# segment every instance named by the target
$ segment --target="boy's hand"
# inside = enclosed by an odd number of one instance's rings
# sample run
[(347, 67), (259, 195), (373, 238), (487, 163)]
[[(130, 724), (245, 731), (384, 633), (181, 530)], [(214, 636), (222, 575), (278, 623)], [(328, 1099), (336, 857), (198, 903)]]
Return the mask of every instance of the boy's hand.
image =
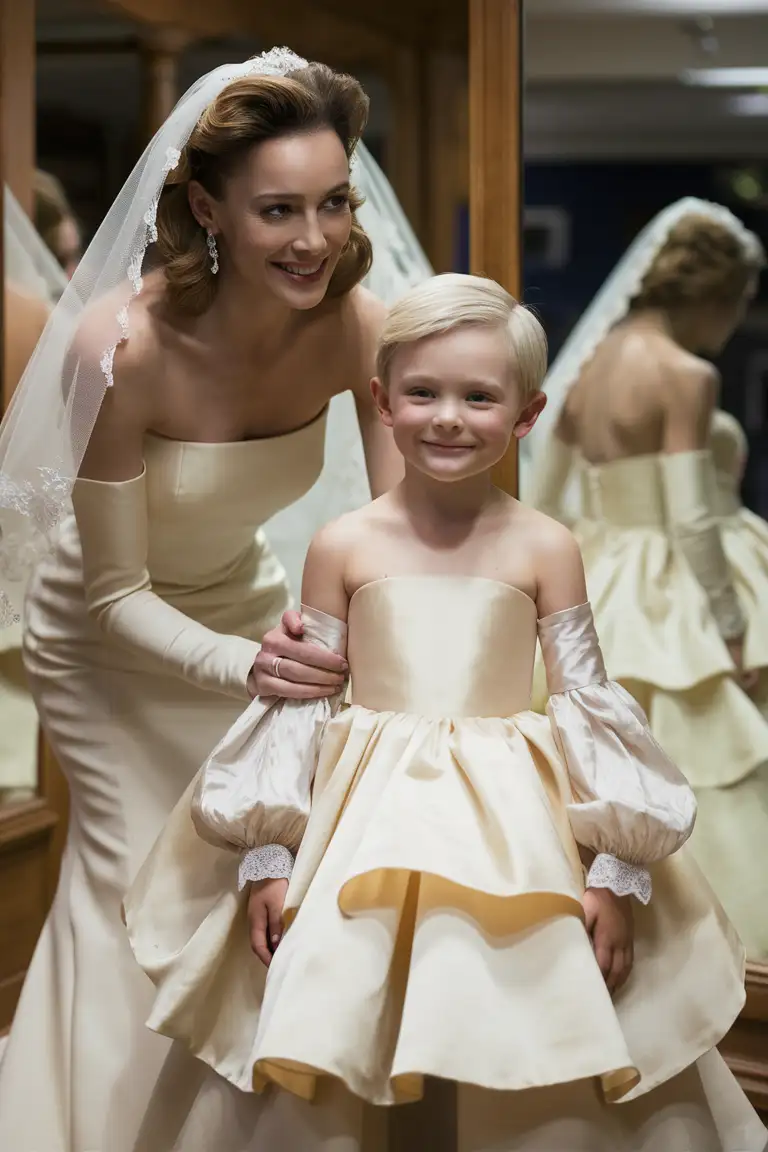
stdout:
[(282, 938), (283, 930), (282, 914), (289, 881), (285, 879), (268, 879), (252, 883), (248, 900), (248, 915), (250, 942), (252, 950), (265, 966), (269, 967), (273, 955)]
[(582, 901), (585, 913), (586, 927), (591, 940), (597, 961), (609, 991), (612, 995), (621, 988), (630, 975), (633, 963), (634, 924), (630, 897), (617, 897), (610, 889), (590, 888), (585, 891)]

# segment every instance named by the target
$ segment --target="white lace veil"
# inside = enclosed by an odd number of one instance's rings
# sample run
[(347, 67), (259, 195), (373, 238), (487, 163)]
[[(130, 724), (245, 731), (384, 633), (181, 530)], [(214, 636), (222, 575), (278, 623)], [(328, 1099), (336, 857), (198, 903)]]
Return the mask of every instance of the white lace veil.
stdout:
[(68, 282), (65, 273), (52, 253), (48, 248), (6, 184), (4, 189), (3, 248), (5, 281), (30, 295), (54, 303), (60, 298)]
[[(614, 326), (627, 315), (647, 273), (677, 222), (689, 215), (705, 216), (723, 225), (739, 239), (748, 255), (759, 263), (758, 240), (726, 207), (692, 197), (686, 197), (665, 208), (640, 232), (575, 326), (550, 368), (544, 383), (548, 403), (532, 435), (521, 442), (520, 465), (520, 493), (523, 500), (536, 503), (540, 476), (553, 451), (553, 439), (564, 402), (582, 369)], [(569, 510), (573, 515), (575, 498), (573, 479), (563, 489), (563, 502), (570, 504)]]
[[(0, 427), (0, 627), (18, 619), (29, 571), (49, 545), (51, 534), (70, 509), (70, 494), (107, 388), (111, 385), (115, 349), (129, 334), (129, 302), (141, 291), (143, 263), (147, 249), (157, 238), (156, 220), (159, 198), (168, 173), (177, 166), (182, 151), (202, 113), (228, 83), (251, 74), (280, 75), (305, 67), (307, 62), (283, 47), (239, 64), (221, 66), (196, 81), (184, 95), (146, 149), (105, 218), (55, 308)], [(71, 346), (86, 311), (106, 297), (114, 302), (114, 319), (106, 306), (109, 326), (100, 355), (90, 360), (72, 355)], [(383, 281), (391, 286), (403, 251), (394, 244), (383, 262)], [(374, 199), (386, 203), (381, 177), (373, 173), (370, 191), (372, 202), (367, 219), (364, 208), (360, 219), (373, 225)], [(405, 249), (414, 252), (411, 235), (403, 229), (402, 213), (396, 229), (405, 239)], [(373, 226), (375, 245), (379, 236), (389, 237), (388, 223)], [(362, 165), (366, 168), (365, 153), (361, 148)], [(419, 265), (424, 260), (416, 245)]]

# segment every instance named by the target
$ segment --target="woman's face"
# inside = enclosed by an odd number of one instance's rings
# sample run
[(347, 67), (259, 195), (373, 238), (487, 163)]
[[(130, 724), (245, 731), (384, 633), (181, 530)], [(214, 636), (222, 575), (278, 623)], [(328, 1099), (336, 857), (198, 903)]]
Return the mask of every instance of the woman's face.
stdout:
[[(240, 279), (260, 292), (267, 291), (293, 309), (311, 309), (323, 300), (336, 265), (349, 238), (352, 221), (350, 205), (349, 163), (341, 140), (332, 129), (285, 136), (259, 144), (250, 151), (239, 169), (226, 183), (223, 199), (217, 202), (196, 185), (190, 185), (190, 202), (198, 220), (215, 232), (223, 275), (232, 267)], [(210, 222), (200, 216), (201, 203), (209, 210)]]

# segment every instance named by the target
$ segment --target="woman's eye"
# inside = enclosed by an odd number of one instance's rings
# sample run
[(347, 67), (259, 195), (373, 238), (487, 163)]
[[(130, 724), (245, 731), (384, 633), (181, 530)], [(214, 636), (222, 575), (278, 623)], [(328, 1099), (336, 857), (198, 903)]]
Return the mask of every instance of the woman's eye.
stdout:
[(333, 211), (337, 211), (346, 207), (349, 202), (349, 198), (347, 194), (340, 193), (329, 198), (326, 202), (326, 207)]
[(290, 206), (285, 204), (278, 204), (269, 207), (263, 210), (263, 215), (267, 218), (273, 220), (280, 220), (290, 213)]

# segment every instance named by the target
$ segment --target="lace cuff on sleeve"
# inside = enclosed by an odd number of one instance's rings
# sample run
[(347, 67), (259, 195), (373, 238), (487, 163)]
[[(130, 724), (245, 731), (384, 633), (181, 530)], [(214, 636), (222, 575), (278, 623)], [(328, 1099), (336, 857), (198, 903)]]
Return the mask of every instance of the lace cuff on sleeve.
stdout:
[(589, 603), (540, 619), (539, 633), (550, 695), (547, 711), (554, 736), (569, 772), (575, 798), (568, 810), (575, 841), (599, 854), (609, 854), (632, 864), (647, 865), (675, 853), (690, 836), (695, 821), (696, 803), (691, 787), (652, 736), (642, 709), (621, 686), (607, 679)]
[[(198, 834), (209, 843), (246, 852), (260, 846), (280, 845), (296, 855), (310, 811), (311, 791), (324, 728), (343, 700), (343, 691), (330, 699), (306, 701), (283, 700), (267, 702), (260, 698), (254, 700), (223, 738), (203, 766), (192, 800), (191, 813)], [(343, 653), (346, 646), (346, 624), (304, 606), (302, 613), (305, 641)]]
[(279, 844), (271, 844), (251, 849), (242, 857), (238, 873), (238, 888), (241, 892), (249, 882), (258, 882), (268, 879), (290, 879), (293, 871), (294, 857), (289, 849)]
[(647, 905), (650, 901), (652, 893), (652, 883), (650, 873), (645, 868), (627, 863), (613, 856), (603, 853), (596, 856), (589, 870), (587, 878), (587, 888), (607, 888), (619, 897), (634, 896), (640, 903)]

